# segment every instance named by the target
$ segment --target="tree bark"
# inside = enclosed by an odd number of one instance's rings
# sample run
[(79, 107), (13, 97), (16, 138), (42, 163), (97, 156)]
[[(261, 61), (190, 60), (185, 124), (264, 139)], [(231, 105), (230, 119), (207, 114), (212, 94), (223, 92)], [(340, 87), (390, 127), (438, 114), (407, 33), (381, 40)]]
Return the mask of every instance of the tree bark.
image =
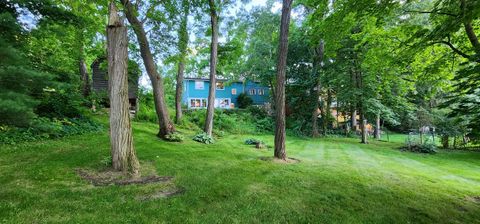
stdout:
[(152, 84), (154, 99), (155, 106), (159, 124), (159, 131), (158, 136), (162, 138), (166, 135), (174, 132), (175, 130), (174, 126), (169, 117), (168, 109), (166, 105), (164, 93), (164, 88), (162, 78), (158, 72), (152, 55), (147, 37), (142, 23), (135, 15), (136, 11), (132, 3), (128, 0), (120, 0), (124, 6), (125, 10), (125, 14), (135, 33), (140, 46), (140, 51), (144, 64), (146, 70)]
[(465, 0), (461, 0), (460, 3), (461, 10), (463, 19), (463, 24), (468, 38), (476, 54), (480, 54), (480, 41), (479, 41), (477, 36), (474, 31), (474, 29), (472, 23), (472, 19), (467, 17), (467, 10), (469, 10), (469, 8)]
[(178, 69), (176, 81), (176, 91), (175, 102), (176, 112), (175, 121), (177, 124), (181, 122), (182, 114), (182, 103), (183, 85), (185, 65), (187, 51), (188, 41), (188, 37), (187, 24), (190, 4), (188, 0), (182, 0), (183, 9), (183, 13), (181, 21), (180, 28), (178, 33), (179, 37), (179, 41), (178, 45), (180, 53), (179, 58), (178, 65)]
[[(79, 71), (81, 76), (82, 86), (81, 88), (82, 94), (84, 97), (88, 97), (90, 94), (90, 81), (89, 77), (86, 62), (82, 55), (79, 60)], [(83, 52), (83, 50), (80, 51)]]
[(109, 76), (110, 108), (110, 135), (112, 162), (113, 168), (119, 171), (128, 172), (134, 175), (138, 175), (139, 171), (139, 163), (134, 149), (132, 133), (129, 114), (127, 64), (128, 66), (128, 48), (127, 29), (124, 25), (122, 19), (119, 18), (116, 7), (112, 0), (109, 7), (109, 19), (107, 29), (108, 72)]
[(381, 136), (380, 123), (380, 114), (377, 114), (376, 118), (375, 131), (374, 130), (375, 134), (374, 132), (375, 139), (380, 140)]
[(312, 137), (317, 137), (320, 135), (318, 129), (318, 118), (319, 112), (318, 114), (319, 106), (319, 99), (321, 92), (321, 79), (319, 69), (320, 71), (321, 62), (323, 61), (324, 49), (324, 42), (325, 41), (321, 40), (318, 47), (315, 50), (313, 64), (313, 70), (314, 76), (317, 80), (316, 85), (316, 89), (314, 92), (314, 97), (315, 99), (314, 106), (312, 114)]
[(215, 100), (216, 78), (217, 53), (218, 41), (218, 17), (216, 9), (215, 0), (209, 0), (211, 23), (212, 34), (211, 38), (210, 67), (210, 80), (208, 101), (206, 118), (205, 122), (205, 126), (204, 130), (207, 135), (212, 136), (213, 125), (214, 109)]
[(366, 120), (363, 112), (362, 111), (360, 116), (361, 118), (361, 143), (366, 144), (368, 143), (367, 132), (366, 128), (367, 124), (367, 120)]
[(274, 148), (274, 157), (279, 159), (286, 160), (285, 137), (286, 139), (285, 126), (285, 92), (286, 70), (286, 65), (288, 49), (288, 40), (290, 17), (292, 0), (283, 0), (283, 1), (280, 30), (279, 43), (279, 51), (277, 70), (276, 97), (275, 95), (276, 107), (276, 124)]
[(353, 132), (357, 131), (357, 112), (354, 108), (351, 113), (351, 127)]

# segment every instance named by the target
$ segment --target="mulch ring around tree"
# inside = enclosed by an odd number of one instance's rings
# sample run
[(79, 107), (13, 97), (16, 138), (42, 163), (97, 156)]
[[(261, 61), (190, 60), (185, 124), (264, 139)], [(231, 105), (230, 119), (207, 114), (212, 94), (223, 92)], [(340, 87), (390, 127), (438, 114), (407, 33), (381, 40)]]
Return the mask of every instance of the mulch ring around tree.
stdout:
[(120, 186), (125, 185), (129, 185), (136, 184), (136, 185), (153, 183), (166, 182), (170, 181), (174, 177), (168, 176), (149, 175), (147, 176), (133, 177), (125, 174), (125, 173), (112, 170), (108, 169), (101, 171), (96, 171), (84, 169), (77, 168), (75, 171), (81, 178), (89, 182), (94, 186), (99, 186), (118, 185)]
[(299, 159), (293, 158), (292, 157), (288, 157), (284, 160), (272, 157), (260, 157), (259, 159), (263, 161), (273, 162), (276, 163), (289, 164), (293, 164), (301, 162)]

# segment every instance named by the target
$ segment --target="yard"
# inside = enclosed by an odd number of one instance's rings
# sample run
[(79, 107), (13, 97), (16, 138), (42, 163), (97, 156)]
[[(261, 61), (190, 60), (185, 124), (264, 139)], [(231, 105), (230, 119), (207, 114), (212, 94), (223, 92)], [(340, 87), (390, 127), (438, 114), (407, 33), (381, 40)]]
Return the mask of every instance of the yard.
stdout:
[[(269, 146), (273, 145), (273, 135), (251, 136), (228, 135), (222, 138), (212, 145), (199, 144), (187, 138), (184, 143), (171, 143), (155, 139), (157, 125), (149, 123), (134, 123), (134, 137), (136, 149), (143, 167), (153, 167), (160, 176), (175, 176), (171, 182), (141, 185), (95, 187), (80, 178), (75, 172), (76, 168), (100, 169), (106, 166), (102, 162), (110, 155), (107, 129), (99, 134), (90, 134), (12, 146), (1, 146), (0, 161), (0, 223), (29, 223), (60, 222), (83, 223), (121, 223), (125, 222), (148, 223), (156, 222), (183, 223), (277, 223), (281, 222), (302, 223), (480, 223), (480, 153), (473, 152), (443, 151), (433, 155), (416, 154), (397, 150), (401, 143), (373, 142), (367, 145), (358, 144), (358, 139), (331, 138), (307, 139), (289, 137), (286, 144), (288, 156), (302, 161), (295, 164), (282, 164), (258, 159), (273, 154), (272, 149), (258, 150), (242, 143), (246, 139), (251, 137), (262, 138)], [(155, 193), (176, 187), (184, 189), (184, 193), (170, 197), (154, 198)], [(195, 134), (181, 129), (187, 137)]]

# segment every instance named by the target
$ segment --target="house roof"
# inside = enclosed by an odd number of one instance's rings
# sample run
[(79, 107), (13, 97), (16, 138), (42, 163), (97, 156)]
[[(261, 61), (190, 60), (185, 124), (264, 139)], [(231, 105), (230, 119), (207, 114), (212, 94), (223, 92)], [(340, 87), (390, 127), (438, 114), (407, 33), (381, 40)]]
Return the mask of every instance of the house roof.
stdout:
[[(203, 81), (208, 81), (209, 83), (210, 79), (208, 78), (200, 77), (196, 78), (198, 77), (185, 77), (184, 80), (188, 80)], [(231, 81), (228, 79), (222, 78), (218, 78), (215, 80), (224, 82)], [(232, 81), (235, 82), (242, 83), (244, 81), (242, 80), (234, 80), (236, 81)], [(260, 81), (258, 81), (248, 80), (248, 81), (256, 83), (260, 83)]]

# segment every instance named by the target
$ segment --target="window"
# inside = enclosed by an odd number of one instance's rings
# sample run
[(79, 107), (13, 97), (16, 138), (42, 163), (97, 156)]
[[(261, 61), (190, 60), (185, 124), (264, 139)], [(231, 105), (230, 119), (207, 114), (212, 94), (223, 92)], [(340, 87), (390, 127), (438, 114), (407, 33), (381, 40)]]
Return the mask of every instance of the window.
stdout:
[(264, 89), (258, 89), (257, 92), (258, 95), (264, 95)]
[(237, 93), (236, 88), (232, 88), (231, 93), (232, 95), (236, 95)]
[(195, 81), (195, 89), (199, 90), (203, 90), (204, 88), (204, 81)]
[(256, 93), (255, 89), (250, 89), (249, 91), (249, 95), (255, 95)]
[(223, 82), (216, 82), (216, 89), (219, 90), (224, 90), (225, 89), (224, 84)]
[(230, 108), (230, 99), (228, 98), (217, 98), (219, 99), (215, 99), (215, 108), (222, 108), (226, 109)]
[(190, 108), (205, 108), (207, 106), (206, 99), (197, 99), (192, 98), (191, 100), (190, 98)]

